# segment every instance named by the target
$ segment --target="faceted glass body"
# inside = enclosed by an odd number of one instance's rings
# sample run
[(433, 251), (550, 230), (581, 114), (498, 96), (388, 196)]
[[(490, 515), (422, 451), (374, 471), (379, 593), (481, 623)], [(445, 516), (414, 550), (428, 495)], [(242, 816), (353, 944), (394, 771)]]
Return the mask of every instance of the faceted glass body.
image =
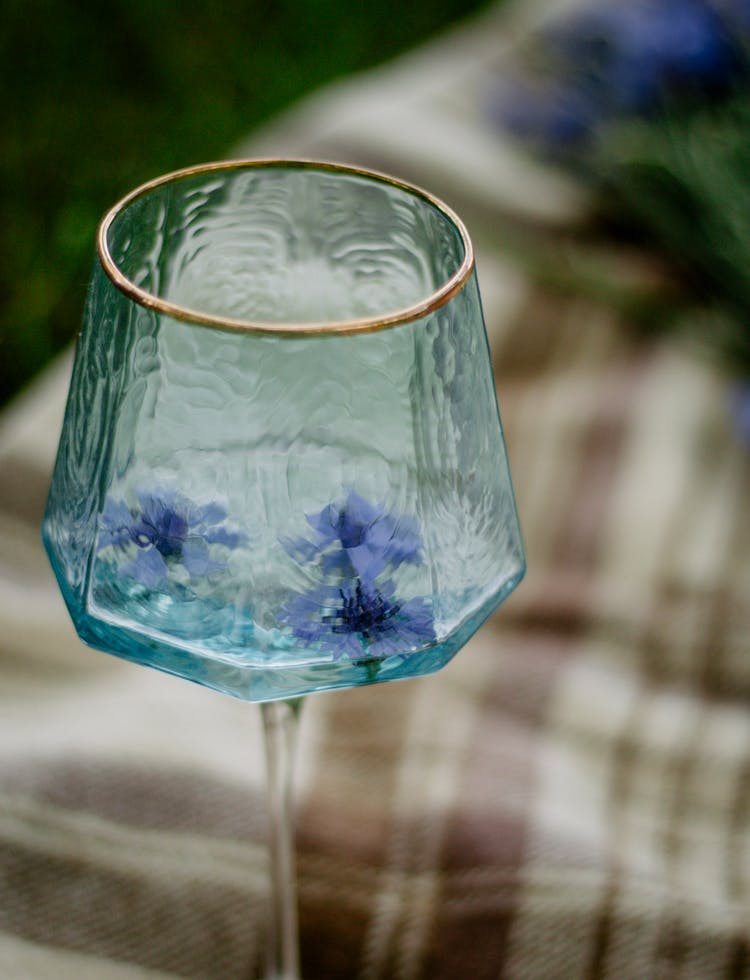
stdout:
[[(106, 256), (95, 264), (43, 531), (48, 553), (77, 630), (93, 646), (250, 700), (266, 700), (432, 672), (446, 663), (523, 576), (524, 559), (475, 276), (466, 261), (467, 240), (451, 214), (423, 194), (384, 178), (339, 168), (255, 162), (177, 175), (126, 201), (102, 232)], [(463, 267), (467, 270), (450, 294), (428, 302)], [(111, 280), (115, 266), (127, 288)]]

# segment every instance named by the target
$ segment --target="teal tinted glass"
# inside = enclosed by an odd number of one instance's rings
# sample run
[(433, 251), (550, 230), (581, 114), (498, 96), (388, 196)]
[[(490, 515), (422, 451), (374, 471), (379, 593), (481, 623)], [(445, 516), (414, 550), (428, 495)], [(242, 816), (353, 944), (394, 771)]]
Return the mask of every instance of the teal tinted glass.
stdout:
[(475, 276), (467, 257), (467, 239), (451, 213), (423, 194), (375, 175), (327, 167), (249, 164), (193, 173), (156, 184), (117, 211), (106, 230), (106, 243), (119, 284), (96, 263), (76, 358), (61, 441), (44, 524), (47, 550), (80, 635), (95, 646), (253, 701), (428, 673), (444, 665), (523, 576), (524, 559)]

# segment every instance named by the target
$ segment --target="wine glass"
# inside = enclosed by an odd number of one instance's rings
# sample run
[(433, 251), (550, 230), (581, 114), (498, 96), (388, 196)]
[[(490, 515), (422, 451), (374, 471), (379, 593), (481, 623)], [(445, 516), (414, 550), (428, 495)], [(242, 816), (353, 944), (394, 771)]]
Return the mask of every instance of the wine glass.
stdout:
[(522, 578), (524, 557), (489, 357), (470, 239), (460, 219), (436, 197), (391, 177), (337, 164), (289, 160), (250, 160), (201, 165), (161, 177), (135, 190), (108, 212), (99, 228), (98, 249), (43, 528), (43, 541), (79, 635), (92, 646), (250, 701), (262, 702), (269, 782), (272, 900), (267, 976), (295, 980), (298, 966), (290, 793), (294, 732), (301, 698), (313, 692), (423, 675), (445, 665)]

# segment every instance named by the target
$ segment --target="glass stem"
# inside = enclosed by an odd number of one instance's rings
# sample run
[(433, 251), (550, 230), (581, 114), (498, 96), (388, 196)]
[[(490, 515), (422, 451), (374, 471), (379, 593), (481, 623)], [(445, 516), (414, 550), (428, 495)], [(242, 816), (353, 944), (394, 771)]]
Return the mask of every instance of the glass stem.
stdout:
[(293, 774), (299, 715), (302, 699), (286, 701), (272, 701), (261, 704), (264, 731), (268, 792), (271, 901), (267, 950), (267, 967), (266, 980), (299, 980), (299, 952), (296, 888), (293, 808)]

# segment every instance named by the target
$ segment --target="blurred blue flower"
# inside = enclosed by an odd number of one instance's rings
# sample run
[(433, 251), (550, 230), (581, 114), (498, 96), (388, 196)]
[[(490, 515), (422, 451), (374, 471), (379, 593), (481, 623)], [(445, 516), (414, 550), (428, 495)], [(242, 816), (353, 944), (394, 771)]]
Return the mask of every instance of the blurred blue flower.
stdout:
[(137, 491), (138, 507), (130, 509), (124, 501), (107, 498), (99, 522), (98, 552), (111, 547), (122, 553), (129, 559), (118, 567), (118, 576), (132, 578), (149, 588), (157, 588), (168, 580), (170, 569), (180, 566), (193, 578), (200, 578), (226, 567), (224, 557), (215, 557), (213, 546), (230, 549), (236, 548), (245, 538), (242, 533), (226, 525), (226, 509), (214, 502), (200, 506), (176, 491), (166, 489), (157, 491)]
[(397, 596), (392, 576), (402, 565), (420, 565), (423, 560), (423, 548), (418, 522), (412, 517), (390, 513), (349, 489), (344, 499), (306, 517), (314, 533), (314, 540), (302, 539), (284, 542), (285, 549), (299, 562), (314, 567), (323, 581), (289, 601), (282, 615), (296, 637), (329, 650), (336, 661), (345, 655), (353, 661), (376, 661), (395, 654), (404, 655), (435, 640), (431, 604), (424, 596), (403, 600)]
[(722, 0), (720, 7), (722, 13), (730, 28), (740, 33), (747, 32), (750, 28), (750, 0)]
[(354, 662), (383, 659), (392, 655), (403, 655), (413, 649), (436, 641), (430, 602), (422, 596), (403, 602), (397, 601), (391, 580), (375, 586), (358, 578), (339, 586), (321, 585), (293, 599), (287, 606), (285, 617), (297, 637), (309, 643), (319, 644), (333, 654), (333, 659), (338, 660), (345, 656)]
[(629, 115), (649, 115), (685, 94), (704, 98), (725, 92), (739, 79), (748, 76), (747, 32), (750, 25), (750, 4), (745, 0), (730, 0), (720, 5), (709, 0), (632, 0), (628, 3), (608, 2), (586, 6), (538, 33), (531, 79), (509, 78), (499, 85), (490, 110), (494, 119), (513, 134), (550, 152), (562, 152), (585, 143), (600, 124)]
[(740, 44), (710, 0), (632, 0), (628, 3), (609, 3), (584, 9), (547, 32), (543, 41), (552, 58), (566, 74), (573, 74), (599, 94), (611, 111), (644, 112), (658, 105), (669, 90), (687, 85), (702, 92), (727, 83), (737, 70), (741, 61)]
[(524, 142), (536, 145), (541, 152), (563, 153), (569, 149), (575, 149), (588, 138), (601, 117), (601, 107), (590, 94), (578, 89), (574, 84), (560, 83), (554, 86), (546, 86), (519, 81), (506, 85), (495, 96), (492, 115), (505, 129)]

